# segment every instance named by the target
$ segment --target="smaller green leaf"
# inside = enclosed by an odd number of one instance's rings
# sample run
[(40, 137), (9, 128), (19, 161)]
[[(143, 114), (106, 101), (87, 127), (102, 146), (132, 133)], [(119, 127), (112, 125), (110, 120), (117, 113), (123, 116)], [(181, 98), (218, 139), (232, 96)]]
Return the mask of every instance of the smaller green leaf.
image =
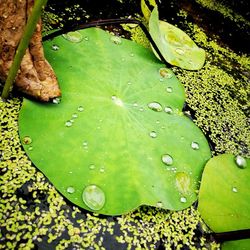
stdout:
[(215, 232), (222, 232), (246, 229), (250, 229), (250, 181), (249, 183), (250, 175), (250, 160), (239, 156), (236, 157), (230, 154), (225, 154), (212, 158), (206, 165), (203, 174), (200, 188), (198, 209), (203, 219), (210, 228)]
[[(201, 69), (204, 64), (205, 60), (205, 51), (197, 46), (191, 38), (184, 32), (178, 28), (168, 23), (163, 21), (159, 21), (158, 12), (157, 6), (155, 7), (151, 15), (149, 22), (149, 31), (152, 37), (166, 61), (172, 65), (181, 67), (182, 68), (190, 70), (196, 70)], [(158, 54), (154, 51), (154, 52), (158, 58)]]
[(222, 244), (222, 248), (220, 249), (225, 250), (249, 250), (250, 248), (250, 239), (245, 239), (243, 240), (227, 241)]

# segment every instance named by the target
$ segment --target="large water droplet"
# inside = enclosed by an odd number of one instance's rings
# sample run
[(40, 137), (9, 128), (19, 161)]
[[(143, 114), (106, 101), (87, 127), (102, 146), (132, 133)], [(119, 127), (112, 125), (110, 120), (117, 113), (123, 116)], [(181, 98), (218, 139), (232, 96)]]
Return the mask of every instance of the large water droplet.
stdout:
[(28, 136), (23, 137), (23, 141), (22, 139), (23, 144), (28, 145), (32, 143), (32, 139)]
[(187, 201), (187, 199), (185, 197), (181, 197), (180, 200), (181, 203), (186, 203)]
[(65, 124), (66, 127), (71, 127), (73, 125), (72, 121), (68, 120), (70, 121), (66, 121)]
[(191, 144), (191, 148), (195, 150), (198, 150), (199, 148), (199, 144), (196, 142), (192, 142)]
[(70, 186), (67, 188), (67, 192), (70, 194), (74, 193), (75, 191), (74, 187)]
[(105, 203), (105, 195), (102, 189), (95, 185), (90, 185), (86, 187), (85, 187), (84, 191), (83, 189), (82, 198), (84, 203), (91, 209), (96, 211), (102, 209)]
[(163, 110), (162, 105), (160, 103), (156, 102), (152, 102), (148, 104), (148, 106), (151, 110), (159, 112)]
[(191, 181), (190, 177), (187, 173), (183, 172), (177, 172), (175, 178), (175, 180), (176, 186), (179, 192), (183, 194), (188, 194), (190, 191), (191, 186), (189, 185), (191, 185)]
[(162, 157), (162, 162), (167, 165), (169, 166), (173, 164), (173, 158), (168, 154), (164, 154)]
[(157, 133), (155, 131), (151, 131), (149, 134), (151, 138), (156, 138), (157, 137)]
[(67, 40), (74, 43), (78, 43), (82, 41), (83, 39), (83, 38), (80, 32), (76, 31), (72, 31), (70, 32), (69, 32), (65, 34), (63, 34), (63, 37)]
[(172, 93), (173, 91), (172, 87), (167, 87), (166, 90), (168, 93)]
[(239, 155), (235, 157), (235, 161), (238, 167), (242, 169), (246, 168), (247, 166), (247, 162), (245, 158)]
[(81, 106), (80, 106), (76, 109), (80, 112), (81, 112), (85, 109)]
[(168, 114), (172, 114), (173, 111), (171, 107), (165, 107), (164, 111)]
[(59, 46), (54, 44), (54, 45), (51, 46), (52, 50), (57, 51), (59, 50)]
[(114, 44), (120, 45), (122, 43), (122, 39), (118, 36), (111, 36), (110, 39)]
[(184, 55), (185, 54), (185, 50), (184, 50), (180, 48), (176, 48), (175, 51), (176, 53), (180, 55)]
[(171, 69), (164, 68), (160, 68), (159, 72), (162, 77), (164, 78), (168, 78), (168, 79), (172, 77), (173, 75), (171, 71), (169, 70)]
[(123, 103), (121, 99), (114, 95), (111, 97), (111, 98), (115, 104), (119, 106), (123, 106)]
[(233, 187), (232, 190), (235, 194), (236, 193), (238, 192), (238, 189), (235, 187)]

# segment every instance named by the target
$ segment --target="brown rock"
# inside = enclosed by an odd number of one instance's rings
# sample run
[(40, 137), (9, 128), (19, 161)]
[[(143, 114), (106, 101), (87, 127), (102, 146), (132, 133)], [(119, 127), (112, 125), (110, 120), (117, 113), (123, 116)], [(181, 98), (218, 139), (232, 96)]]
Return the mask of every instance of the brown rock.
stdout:
[[(38, 23), (35, 31), (21, 63), (20, 69), (15, 80), (16, 87), (23, 92), (42, 101), (48, 101), (53, 98), (60, 96), (61, 94), (55, 74), (52, 68), (44, 57), (44, 54), (42, 44), (42, 36), (41, 34), (42, 26), (41, 19)], [(34, 0), (0, 0), (0, 80), (4, 82), (7, 78), (8, 73), (14, 58), (15, 53), (23, 33), (28, 17), (31, 12)]]

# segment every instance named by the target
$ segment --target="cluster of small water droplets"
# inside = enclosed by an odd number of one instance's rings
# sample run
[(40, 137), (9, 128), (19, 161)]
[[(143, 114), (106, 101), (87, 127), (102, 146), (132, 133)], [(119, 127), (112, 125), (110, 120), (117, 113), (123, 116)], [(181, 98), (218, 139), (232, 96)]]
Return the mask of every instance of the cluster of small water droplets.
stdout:
[(80, 32), (76, 31), (73, 31), (69, 32), (65, 34), (63, 34), (63, 37), (67, 40), (73, 43), (80, 43), (83, 39), (83, 38)]
[[(76, 112), (72, 114), (70, 119), (65, 122), (65, 126), (68, 127), (72, 127), (73, 124), (78, 117), (78, 113), (76, 113)], [(82, 106), (78, 106), (77, 109), (78, 112), (82, 112), (84, 111), (84, 108)]]
[(235, 157), (235, 161), (236, 163), (239, 168), (244, 169), (247, 167), (247, 162), (245, 158), (239, 155)]
[(161, 104), (157, 102), (152, 102), (148, 104), (148, 108), (152, 110), (157, 112), (161, 112), (163, 109)]
[(99, 187), (93, 184), (91, 185), (89, 185), (84, 188), (82, 195), (83, 202), (91, 209), (97, 211), (103, 208), (103, 207), (105, 203), (105, 194), (103, 190)]
[(173, 160), (172, 156), (168, 154), (164, 154), (164, 156), (163, 154), (161, 158), (163, 163), (169, 166), (171, 166), (173, 164)]

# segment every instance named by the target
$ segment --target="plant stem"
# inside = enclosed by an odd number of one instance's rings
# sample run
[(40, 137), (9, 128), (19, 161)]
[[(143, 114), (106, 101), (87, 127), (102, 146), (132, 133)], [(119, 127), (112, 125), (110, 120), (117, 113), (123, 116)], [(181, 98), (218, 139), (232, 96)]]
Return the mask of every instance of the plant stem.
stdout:
[(7, 99), (11, 90), (18, 71), (20, 67), (22, 59), (24, 55), (29, 44), (31, 38), (35, 30), (38, 21), (41, 15), (42, 9), (46, 6), (47, 0), (36, 0), (35, 2), (30, 16), (25, 27), (24, 32), (19, 44), (12, 64), (7, 77), (2, 93), (2, 97), (3, 99)]

